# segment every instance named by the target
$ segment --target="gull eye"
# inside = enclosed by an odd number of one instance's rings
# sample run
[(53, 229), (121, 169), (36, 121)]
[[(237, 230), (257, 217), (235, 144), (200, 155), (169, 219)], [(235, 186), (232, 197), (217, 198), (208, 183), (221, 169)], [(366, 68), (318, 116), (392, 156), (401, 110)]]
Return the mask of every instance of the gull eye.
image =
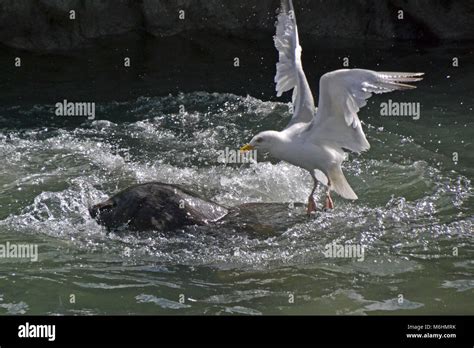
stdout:
[(258, 143), (260, 143), (264, 140), (261, 138), (257, 138), (256, 141)]

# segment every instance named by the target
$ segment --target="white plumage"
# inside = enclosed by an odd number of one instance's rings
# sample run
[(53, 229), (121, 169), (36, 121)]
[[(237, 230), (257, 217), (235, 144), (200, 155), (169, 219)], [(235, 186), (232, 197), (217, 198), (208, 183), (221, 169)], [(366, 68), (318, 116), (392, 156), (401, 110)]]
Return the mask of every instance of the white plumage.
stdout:
[(242, 148), (243, 151), (256, 148), (269, 152), (272, 156), (308, 170), (313, 178), (315, 183), (309, 199), (308, 213), (316, 209), (313, 196), (318, 180), (328, 186), (326, 207), (331, 209), (333, 205), (329, 190), (334, 190), (342, 197), (348, 199), (358, 199), (345, 177), (340, 166), (345, 158), (345, 149), (358, 153), (368, 150), (370, 147), (357, 114), (373, 93), (384, 93), (398, 90), (416, 88), (405, 83), (419, 81), (424, 73), (390, 72), (378, 72), (361, 69), (341, 69), (324, 74), (320, 80), (320, 92), (317, 110), (301, 62), (301, 47), (299, 43), (295, 14), (291, 0), (283, 0), (276, 25), (275, 46), (279, 54), (275, 79), (277, 96), (293, 89), (293, 116), (286, 128), (280, 132), (274, 131), (261, 132), (252, 139), (250, 143)]

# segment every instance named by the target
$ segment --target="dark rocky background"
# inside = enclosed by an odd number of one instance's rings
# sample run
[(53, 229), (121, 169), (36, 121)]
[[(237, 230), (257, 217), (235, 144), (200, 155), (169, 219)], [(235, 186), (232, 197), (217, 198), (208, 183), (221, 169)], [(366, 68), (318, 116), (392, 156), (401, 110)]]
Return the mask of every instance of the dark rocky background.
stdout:
[[(194, 32), (215, 33), (221, 36), (258, 40), (274, 34), (275, 9), (280, 5), (278, 0), (137, 0), (0, 0), (0, 42), (11, 47), (32, 50), (66, 50), (91, 44), (94, 40), (119, 35), (134, 33), (140, 36), (149, 35), (161, 37), (170, 37)], [(356, 0), (352, 1), (342, 0), (323, 1), (319, 0), (294, 0), (301, 35), (316, 39), (326, 38), (392, 40), (414, 40), (433, 43), (443, 40), (474, 40), (474, 1), (424, 0)], [(69, 10), (76, 10), (76, 20), (69, 20)], [(399, 20), (396, 14), (399, 9), (404, 10), (404, 20)], [(178, 19), (179, 9), (185, 11), (185, 20)]]
[[(60, 100), (127, 101), (143, 96), (156, 96), (196, 91), (227, 92), (244, 96), (248, 94), (266, 100), (276, 100), (273, 79), (278, 56), (273, 44), (274, 25), (280, 0), (0, 0), (0, 105), (53, 104)], [(435, 84), (450, 75), (467, 76), (474, 51), (474, 1), (418, 0), (294, 0), (303, 54), (303, 65), (313, 92), (317, 95), (319, 77), (327, 71), (343, 68), (342, 58), (350, 57), (350, 68), (431, 72), (425, 83)], [(459, 69), (452, 69), (451, 57), (458, 57), (462, 63)], [(69, 19), (69, 10), (76, 10), (76, 20)], [(15, 57), (21, 57), (21, 69), (14, 65)], [(124, 66), (124, 57), (130, 57), (131, 67)], [(234, 57), (240, 58), (240, 67), (234, 68)], [(404, 20), (398, 19), (398, 10), (404, 10)], [(179, 10), (185, 10), (185, 20), (179, 18)], [(289, 101), (291, 94), (287, 93), (280, 101)], [(16, 117), (9, 115), (7, 125)], [(27, 124), (34, 124), (31, 116)]]

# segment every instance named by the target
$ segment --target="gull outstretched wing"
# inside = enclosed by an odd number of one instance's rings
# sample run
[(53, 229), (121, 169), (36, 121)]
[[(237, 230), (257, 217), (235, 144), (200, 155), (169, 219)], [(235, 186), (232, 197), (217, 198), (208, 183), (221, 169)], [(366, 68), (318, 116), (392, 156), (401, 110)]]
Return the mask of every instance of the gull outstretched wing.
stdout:
[(293, 94), (292, 98), (293, 104), (293, 116), (287, 128), (293, 124), (301, 122), (307, 123), (312, 121), (315, 113), (315, 108), (312, 94), (304, 73), (301, 61), (301, 54), (302, 50), (299, 44), (298, 32), (293, 5), (291, 0), (282, 0), (280, 11), (276, 25), (276, 34), (274, 37), (275, 46), (279, 54), (279, 60), (275, 77), (277, 96), (281, 96), (283, 92), (293, 89)]
[(320, 82), (319, 101), (316, 115), (312, 123), (307, 130), (307, 135), (313, 142), (324, 143), (342, 149), (347, 149), (359, 153), (371, 148), (363, 131), (362, 126), (357, 114), (360, 109), (366, 105), (366, 100), (371, 97), (373, 93), (385, 93), (400, 90), (417, 88), (406, 83), (421, 81), (423, 73), (399, 72), (379, 72), (361, 69), (343, 69), (327, 73), (321, 77)]

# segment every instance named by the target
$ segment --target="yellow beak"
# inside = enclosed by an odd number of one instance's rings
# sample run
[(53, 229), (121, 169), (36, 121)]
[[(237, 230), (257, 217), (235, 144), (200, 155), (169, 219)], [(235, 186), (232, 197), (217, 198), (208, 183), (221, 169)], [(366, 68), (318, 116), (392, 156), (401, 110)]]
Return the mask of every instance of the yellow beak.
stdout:
[(250, 145), (251, 144), (247, 144), (243, 146), (240, 149), (241, 152), (246, 152), (254, 149), (254, 146)]

